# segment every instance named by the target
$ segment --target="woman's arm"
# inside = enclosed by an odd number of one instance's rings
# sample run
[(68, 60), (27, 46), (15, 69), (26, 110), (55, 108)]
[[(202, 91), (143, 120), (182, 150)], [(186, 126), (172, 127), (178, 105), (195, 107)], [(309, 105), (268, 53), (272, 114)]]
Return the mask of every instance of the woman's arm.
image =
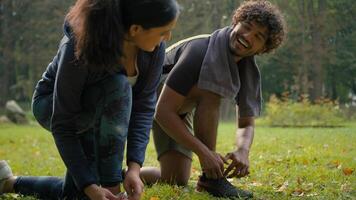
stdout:
[(55, 81), (53, 97), (53, 112), (51, 120), (51, 130), (60, 155), (79, 190), (83, 190), (87, 186), (98, 183), (95, 174), (90, 167), (89, 163), (85, 155), (79, 139), (79, 135), (75, 133), (77, 132), (75, 123), (81, 111), (81, 95), (83, 90), (87, 75), (86, 69), (75, 65), (74, 48), (73, 42), (71, 40), (61, 46), (60, 49), (58, 59), (57, 66), (53, 66), (53, 69), (58, 68)]
[[(155, 53), (152, 58), (150, 68), (146, 70), (147, 74), (142, 75), (142, 77), (145, 77), (144, 81), (139, 87), (143, 86), (139, 92), (134, 86), (133, 92), (133, 96), (132, 111), (130, 120), (128, 136), (127, 141), (127, 163), (134, 162), (141, 166), (144, 161), (146, 148), (149, 141), (149, 136), (152, 125), (153, 117), (155, 110), (157, 99), (157, 90), (162, 72), (162, 68), (164, 57), (165, 48), (165, 44), (162, 42), (160, 46)], [(139, 79), (137, 83), (138, 85)]]

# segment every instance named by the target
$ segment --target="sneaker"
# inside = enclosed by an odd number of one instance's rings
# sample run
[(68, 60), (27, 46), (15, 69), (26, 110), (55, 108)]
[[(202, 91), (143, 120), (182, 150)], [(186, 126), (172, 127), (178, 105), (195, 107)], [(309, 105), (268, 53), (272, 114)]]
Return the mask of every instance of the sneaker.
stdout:
[(13, 176), (11, 169), (7, 162), (3, 160), (1, 160), (0, 163), (0, 195), (3, 194), (4, 186), (7, 179)]
[(197, 183), (197, 191), (205, 191), (212, 195), (216, 197), (220, 197), (234, 199), (249, 199), (253, 197), (253, 193), (234, 187), (225, 177), (218, 179), (210, 179), (205, 176), (205, 174), (204, 174), (199, 177), (199, 179)]

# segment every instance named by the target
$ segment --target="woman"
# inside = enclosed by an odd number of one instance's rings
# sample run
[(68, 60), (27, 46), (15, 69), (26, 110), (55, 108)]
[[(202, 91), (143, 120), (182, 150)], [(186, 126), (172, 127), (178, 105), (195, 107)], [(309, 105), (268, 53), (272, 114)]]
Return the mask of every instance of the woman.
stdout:
[[(120, 183), (123, 182), (126, 191), (131, 199), (139, 199), (143, 189), (143, 184), (139, 177), (139, 171), (143, 162), (156, 101), (156, 90), (161, 72), (165, 46), (163, 41), (170, 39), (172, 29), (175, 25), (178, 14), (178, 7), (175, 0), (78, 0), (67, 15), (64, 30), (65, 35), (62, 40), (57, 54), (47, 68), (36, 87), (33, 98), (33, 111), (36, 118), (41, 125), (52, 132), (57, 147), (67, 169), (65, 180), (54, 177), (13, 177), (8, 165), (4, 161), (0, 163), (0, 193), (14, 192), (25, 195), (34, 195), (42, 199), (80, 199), (89, 197), (91, 199), (115, 199), (120, 192)], [(122, 176), (122, 168), (123, 154), (127, 138), (127, 169), (124, 182)]]

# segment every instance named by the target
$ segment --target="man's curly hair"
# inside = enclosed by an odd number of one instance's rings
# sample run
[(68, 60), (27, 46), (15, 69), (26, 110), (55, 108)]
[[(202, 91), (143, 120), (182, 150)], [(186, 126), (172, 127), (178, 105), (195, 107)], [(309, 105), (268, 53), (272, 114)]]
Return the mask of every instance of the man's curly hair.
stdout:
[(285, 37), (287, 31), (285, 22), (283, 16), (277, 7), (273, 5), (268, 1), (264, 0), (246, 0), (236, 9), (232, 18), (232, 25), (234, 26), (238, 24), (238, 22), (249, 21), (254, 21), (259, 24), (268, 28), (268, 37), (265, 44), (266, 48), (263, 53), (267, 53), (272, 51), (281, 45)]

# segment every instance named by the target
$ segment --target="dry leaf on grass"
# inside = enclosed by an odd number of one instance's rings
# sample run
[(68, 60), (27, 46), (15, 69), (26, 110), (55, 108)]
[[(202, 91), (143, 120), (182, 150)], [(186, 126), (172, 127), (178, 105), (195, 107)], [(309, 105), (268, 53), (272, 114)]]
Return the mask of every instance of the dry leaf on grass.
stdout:
[(254, 181), (249, 185), (256, 187), (262, 186), (263, 184), (259, 182), (255, 181)]
[(338, 160), (334, 160), (330, 162), (326, 165), (330, 168), (340, 168), (341, 166), (341, 162)]
[(354, 169), (346, 167), (347, 168), (343, 168), (343, 171), (344, 175), (348, 176), (352, 174), (354, 170)]
[(302, 188), (298, 188), (294, 190), (292, 194), (292, 196), (297, 196), (300, 197), (305, 195), (303, 194), (305, 194), (303, 189)]
[(289, 184), (288, 181), (286, 181), (279, 187), (278, 188), (276, 191), (277, 192), (283, 192), (287, 189)]

